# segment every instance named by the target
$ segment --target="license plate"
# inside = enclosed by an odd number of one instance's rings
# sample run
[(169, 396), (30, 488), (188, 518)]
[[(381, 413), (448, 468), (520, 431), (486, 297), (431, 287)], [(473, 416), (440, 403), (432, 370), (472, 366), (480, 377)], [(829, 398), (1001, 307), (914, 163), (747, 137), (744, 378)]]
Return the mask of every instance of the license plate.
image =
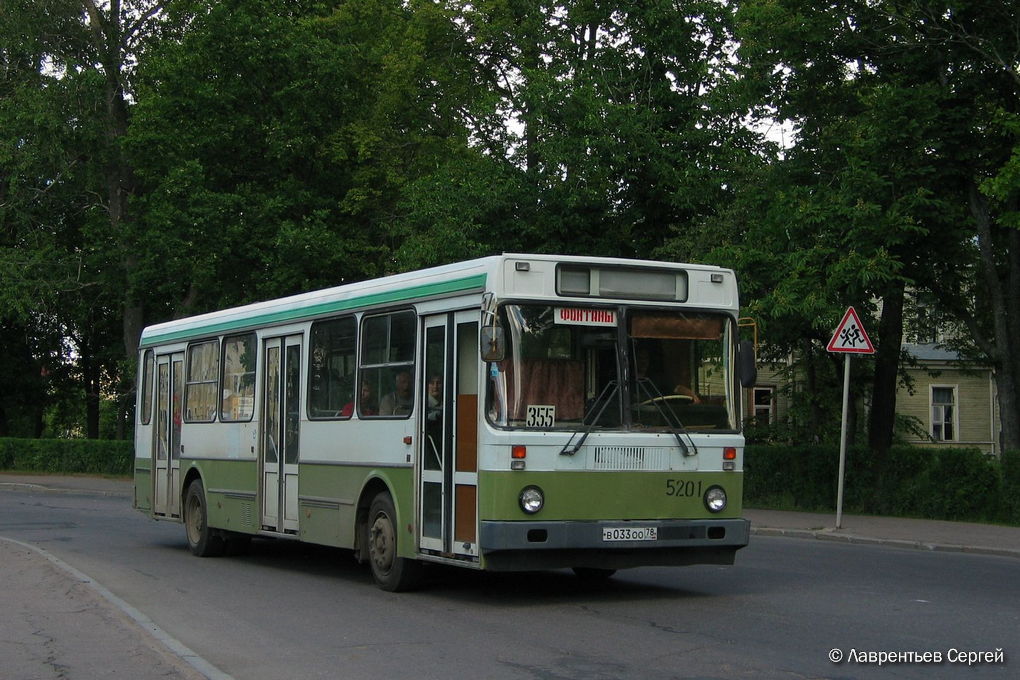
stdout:
[(603, 527), (603, 542), (622, 541), (653, 541), (657, 540), (657, 527)]

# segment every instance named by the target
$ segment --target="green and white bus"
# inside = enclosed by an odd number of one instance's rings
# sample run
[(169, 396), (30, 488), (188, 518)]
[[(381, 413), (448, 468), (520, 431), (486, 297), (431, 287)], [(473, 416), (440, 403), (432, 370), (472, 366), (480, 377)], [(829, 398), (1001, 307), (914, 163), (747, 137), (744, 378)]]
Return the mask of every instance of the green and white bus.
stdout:
[(646, 565), (733, 564), (735, 552), (748, 543), (749, 523), (741, 517), (743, 442), (740, 427), (742, 389), (755, 379), (752, 349), (737, 341), (738, 295), (734, 272), (718, 267), (608, 258), (505, 254), (287, 297), (150, 326), (141, 334), (135, 452), (134, 507), (156, 519), (183, 522), (190, 550), (199, 557), (240, 551), (256, 536), (292, 539), (345, 548), (369, 563), (378, 586), (391, 591), (413, 587), (427, 561), (490, 571), (572, 568), (584, 577), (609, 576), (615, 569)]

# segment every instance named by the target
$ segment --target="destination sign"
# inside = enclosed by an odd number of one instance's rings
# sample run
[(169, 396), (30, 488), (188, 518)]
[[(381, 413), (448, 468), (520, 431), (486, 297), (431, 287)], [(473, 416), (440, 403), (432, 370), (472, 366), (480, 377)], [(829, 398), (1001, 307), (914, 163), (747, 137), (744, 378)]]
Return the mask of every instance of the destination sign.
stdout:
[(554, 313), (554, 320), (556, 324), (612, 327), (617, 327), (617, 315), (615, 310), (590, 308), (555, 308)]

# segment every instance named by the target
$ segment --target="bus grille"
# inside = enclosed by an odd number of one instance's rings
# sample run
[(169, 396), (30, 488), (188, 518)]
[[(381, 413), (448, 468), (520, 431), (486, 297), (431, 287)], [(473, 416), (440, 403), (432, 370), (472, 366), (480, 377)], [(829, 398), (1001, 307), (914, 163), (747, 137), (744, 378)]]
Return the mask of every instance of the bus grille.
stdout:
[(592, 446), (588, 468), (595, 470), (633, 470), (666, 471), (670, 470), (670, 460), (673, 449), (668, 447), (637, 447), (615, 446)]

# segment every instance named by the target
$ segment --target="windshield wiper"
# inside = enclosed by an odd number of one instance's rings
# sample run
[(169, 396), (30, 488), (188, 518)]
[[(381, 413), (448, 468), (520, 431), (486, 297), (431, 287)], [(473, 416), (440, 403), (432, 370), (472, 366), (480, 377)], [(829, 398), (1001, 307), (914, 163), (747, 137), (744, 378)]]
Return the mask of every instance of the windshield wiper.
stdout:
[[(608, 382), (582, 418), (582, 422), (585, 426), (583, 430), (573, 432), (561, 451), (559, 455), (575, 455), (597, 423), (614, 396), (618, 391), (619, 387), (616, 381), (612, 380)], [(575, 446), (571, 445), (577, 433), (581, 435)], [(599, 409), (589, 421), (588, 416), (597, 406)]]
[[(676, 439), (685, 457), (697, 455), (698, 451), (695, 442), (674, 411), (666, 405), (666, 398), (649, 378), (637, 378), (637, 384), (640, 393), (642, 387), (648, 398), (648, 402), (654, 405)], [(681, 439), (681, 434), (685, 435), (690, 443), (690, 447)]]

